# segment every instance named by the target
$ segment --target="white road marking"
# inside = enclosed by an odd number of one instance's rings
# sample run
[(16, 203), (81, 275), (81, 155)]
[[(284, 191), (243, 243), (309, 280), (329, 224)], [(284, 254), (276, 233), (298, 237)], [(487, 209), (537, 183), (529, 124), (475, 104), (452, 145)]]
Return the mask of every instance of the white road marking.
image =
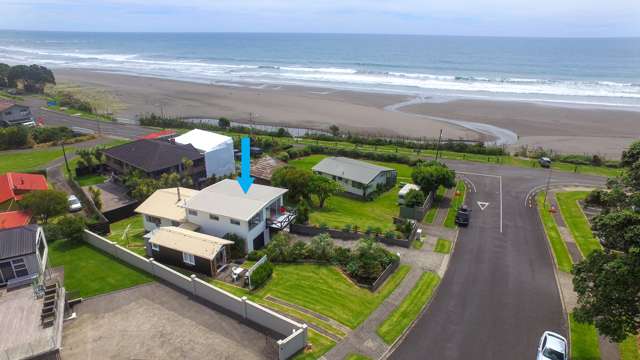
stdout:
[(471, 175), (488, 177), (495, 178), (499, 179), (499, 185), (500, 207), (500, 233), (504, 232), (503, 231), (503, 204), (502, 183), (502, 176), (490, 174), (475, 173), (473, 172), (456, 171), (457, 174)]
[[(567, 181), (558, 181), (554, 182), (553, 179), (550, 184), (550, 189), (560, 186), (572, 186), (595, 187), (602, 187), (603, 185), (590, 184)], [(534, 196), (538, 192), (546, 187), (546, 184), (542, 184), (534, 187), (528, 192), (524, 199), (524, 206), (528, 208), (528, 203), (530, 198)]]
[(485, 202), (477, 201), (477, 205), (480, 207), (481, 211), (485, 210), (489, 205), (490, 204), (489, 202)]
[(461, 177), (463, 180), (464, 181), (471, 185), (472, 188), (474, 193), (478, 191), (477, 190), (475, 184), (469, 179), (467, 177), (461, 176)]

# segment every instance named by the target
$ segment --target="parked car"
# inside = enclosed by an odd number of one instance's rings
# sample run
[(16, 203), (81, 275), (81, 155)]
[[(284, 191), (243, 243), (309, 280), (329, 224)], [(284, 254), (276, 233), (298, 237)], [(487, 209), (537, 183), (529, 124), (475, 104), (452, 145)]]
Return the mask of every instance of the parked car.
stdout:
[(74, 212), (81, 211), (83, 207), (81, 203), (78, 198), (74, 195), (70, 195), (68, 198), (68, 208), (70, 212)]
[(455, 219), (455, 223), (459, 226), (468, 226), (470, 221), (470, 217), (471, 209), (468, 208), (467, 205), (462, 205), (458, 210)]
[(548, 157), (541, 157), (539, 160), (539, 162), (540, 166), (544, 168), (548, 168), (551, 166), (552, 160)]
[(545, 331), (542, 336), (538, 348), (536, 360), (568, 360), (568, 351), (567, 342), (565, 338), (558, 334), (550, 331)]

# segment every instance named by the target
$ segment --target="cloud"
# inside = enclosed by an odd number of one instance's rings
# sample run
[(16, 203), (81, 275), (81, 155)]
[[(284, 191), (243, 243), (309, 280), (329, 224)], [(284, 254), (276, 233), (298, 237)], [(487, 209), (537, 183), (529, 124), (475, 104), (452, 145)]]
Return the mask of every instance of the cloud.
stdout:
[(476, 0), (472, 2), (465, 0), (319, 0), (311, 1), (277, 0), (31, 0), (0, 0), (4, 13), (2, 26), (6, 28), (47, 30), (108, 31), (239, 31), (417, 33), (472, 35), (502, 35), (506, 34), (532, 36), (640, 36), (640, 8), (636, 0), (536, 0)]

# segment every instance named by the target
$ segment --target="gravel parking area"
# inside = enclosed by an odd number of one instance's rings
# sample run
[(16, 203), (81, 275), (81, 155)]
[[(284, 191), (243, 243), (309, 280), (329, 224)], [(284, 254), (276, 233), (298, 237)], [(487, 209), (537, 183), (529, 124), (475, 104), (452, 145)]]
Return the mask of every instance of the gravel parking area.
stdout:
[(196, 358), (223, 359), (277, 359), (277, 351), (275, 339), (225, 314), (206, 306), (183, 293), (160, 283), (152, 283), (101, 296), (93, 297), (74, 307), (78, 318), (66, 323), (64, 328), (62, 358), (67, 359), (192, 359)]

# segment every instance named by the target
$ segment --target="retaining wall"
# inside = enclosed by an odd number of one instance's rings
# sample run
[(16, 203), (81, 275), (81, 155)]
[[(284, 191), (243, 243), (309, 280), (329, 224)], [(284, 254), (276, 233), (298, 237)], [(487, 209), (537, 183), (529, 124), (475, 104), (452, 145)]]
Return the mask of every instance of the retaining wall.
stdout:
[(92, 232), (85, 230), (84, 239), (93, 246), (135, 267), (148, 272), (192, 294), (197, 297), (231, 312), (249, 321), (281, 335), (286, 338), (277, 341), (279, 352), (279, 359), (284, 360), (303, 350), (307, 342), (307, 324), (300, 324), (248, 300), (244, 297), (240, 298), (199, 279), (194, 275), (188, 277), (166, 266), (156, 262), (152, 259), (147, 259), (128, 250)]

